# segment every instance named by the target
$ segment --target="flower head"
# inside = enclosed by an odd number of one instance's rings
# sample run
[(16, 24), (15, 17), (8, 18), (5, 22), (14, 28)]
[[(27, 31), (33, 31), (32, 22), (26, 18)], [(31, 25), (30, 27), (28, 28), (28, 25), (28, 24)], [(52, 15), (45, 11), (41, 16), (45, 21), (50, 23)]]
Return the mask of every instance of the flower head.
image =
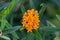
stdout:
[(40, 20), (39, 21), (38, 11), (36, 9), (36, 11), (33, 9), (29, 10), (26, 10), (28, 11), (24, 13), (23, 18), (23, 22), (22, 20), (23, 27), (25, 27), (27, 31), (28, 32), (32, 32), (33, 29), (38, 29), (40, 27), (38, 27)]

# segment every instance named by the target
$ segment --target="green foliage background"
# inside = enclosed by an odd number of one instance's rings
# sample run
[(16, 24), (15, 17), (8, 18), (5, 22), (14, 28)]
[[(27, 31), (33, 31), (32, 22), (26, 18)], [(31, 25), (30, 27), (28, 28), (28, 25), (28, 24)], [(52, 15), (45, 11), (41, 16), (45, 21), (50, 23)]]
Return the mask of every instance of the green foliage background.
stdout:
[[(1, 37), (0, 36), (0, 40), (60, 40), (60, 0), (0, 0), (0, 30), (2, 30), (2, 34), (3, 33)], [(39, 27), (39, 29), (37, 30), (33, 30), (33, 32), (27, 32), (25, 28), (23, 28), (21, 23), (22, 21), (22, 17), (25, 11), (29, 10), (27, 9), (33, 9), (38, 10), (39, 14), (39, 17), (41, 21)]]

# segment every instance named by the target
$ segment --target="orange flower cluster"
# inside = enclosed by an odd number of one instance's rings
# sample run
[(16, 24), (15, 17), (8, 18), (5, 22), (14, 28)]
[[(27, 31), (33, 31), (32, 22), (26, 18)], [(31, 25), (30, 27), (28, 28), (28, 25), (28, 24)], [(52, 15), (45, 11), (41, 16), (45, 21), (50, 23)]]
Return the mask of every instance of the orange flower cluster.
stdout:
[(24, 16), (23, 14), (23, 22), (22, 20), (23, 27), (25, 27), (27, 31), (28, 32), (32, 32), (33, 29), (38, 29), (39, 22), (40, 22), (38, 14), (38, 13), (37, 9), (36, 11), (33, 9), (29, 10), (26, 11), (28, 12), (25, 12)]

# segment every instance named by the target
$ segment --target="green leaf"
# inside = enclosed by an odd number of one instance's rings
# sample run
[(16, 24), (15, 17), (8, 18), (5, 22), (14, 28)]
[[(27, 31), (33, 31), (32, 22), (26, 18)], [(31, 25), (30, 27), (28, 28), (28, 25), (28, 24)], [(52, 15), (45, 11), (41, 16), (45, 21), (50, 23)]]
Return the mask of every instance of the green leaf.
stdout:
[(2, 20), (2, 15), (0, 13), (0, 23)]
[(31, 9), (34, 8), (32, 9), (36, 9), (34, 5), (34, 4), (33, 0), (29, 0), (29, 4)]
[(4, 30), (3, 34), (7, 34), (12, 33), (18, 30), (21, 26), (14, 26), (14, 27)]
[(11, 15), (10, 24), (12, 25), (13, 24), (13, 20), (14, 16), (13, 14)]
[[(12, 31), (12, 35), (13, 35), (13, 37), (17, 38), (17, 39), (19, 39), (18, 35), (16, 34), (16, 32), (13, 32), (19, 29), (18, 28), (20, 28), (20, 27), (14, 27), (15, 29), (14, 30), (12, 28), (14, 28), (5, 20), (5, 24), (6, 24), (6, 26), (8, 29), (12, 29), (11, 31)], [(8, 32), (7, 33), (9, 33), (10, 31)], [(6, 34), (6, 33), (5, 34)]]
[(53, 18), (48, 20), (53, 23), (55, 25), (57, 26), (55, 27), (60, 27), (60, 22), (57, 18)]
[(60, 27), (40, 27), (40, 30), (47, 32), (55, 32), (60, 31)]
[(13, 38), (13, 39), (14, 40), (19, 40), (14, 37)]
[(0, 37), (6, 40), (12, 40), (8, 37), (3, 35)]
[(42, 3), (41, 5), (42, 7), (39, 12), (39, 18), (41, 19), (43, 15), (46, 8), (46, 4)]
[(0, 29), (3, 30), (6, 24), (5, 19), (5, 17), (3, 16), (1, 21), (1, 25)]
[(49, 21), (47, 21), (47, 25), (50, 27), (57, 27)]
[(56, 15), (57, 18), (60, 22), (60, 15)]
[[(13, 28), (12, 25), (10, 25), (6, 20), (6, 27), (9, 29)], [(18, 34), (17, 36), (16, 32), (12, 32), (12, 34), (15, 38), (19, 39)]]
[(27, 33), (27, 37), (26, 35), (25, 39), (22, 40), (34, 40), (34, 36), (33, 33), (29, 33), (31, 32)]
[(15, 5), (16, 1), (17, 0), (12, 0), (9, 6), (4, 8), (5, 9), (1, 12), (3, 16), (4, 15), (6, 18), (12, 10)]
[(0, 3), (0, 10), (1, 10), (5, 7), (9, 6), (10, 2), (7, 2), (2, 5)]
[(32, 34), (33, 33), (39, 40), (42, 40), (42, 36), (41, 35), (37, 30), (33, 30)]
[(55, 37), (54, 40), (60, 40), (60, 38), (59, 37)]
[(1, 12), (2, 14), (2, 19), (1, 28), (3, 31), (4, 28), (6, 23), (5, 22), (6, 17), (7, 17), (15, 5), (16, 0), (12, 0), (12, 1), (8, 7), (4, 8), (5, 9)]
[(22, 4), (22, 0), (20, 0), (20, 7), (23, 14), (26, 10), (24, 7), (23, 2)]
[(21, 26), (20, 31), (24, 30), (25, 28)]

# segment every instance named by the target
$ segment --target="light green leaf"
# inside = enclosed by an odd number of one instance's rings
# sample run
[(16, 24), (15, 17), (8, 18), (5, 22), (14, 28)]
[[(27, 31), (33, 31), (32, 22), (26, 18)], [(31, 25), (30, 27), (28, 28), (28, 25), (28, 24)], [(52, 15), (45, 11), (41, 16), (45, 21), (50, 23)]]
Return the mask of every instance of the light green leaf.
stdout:
[(1, 12), (3, 16), (4, 15), (6, 18), (12, 10), (15, 5), (16, 1), (17, 0), (12, 0), (9, 6), (4, 8), (5, 9)]
[(59, 37), (55, 37), (54, 40), (60, 40), (60, 38)]
[(47, 20), (47, 25), (50, 27), (56, 27), (54, 24)]
[(12, 1), (8, 7), (5, 7), (3, 11), (1, 12), (3, 16), (2, 17), (1, 29), (3, 30), (5, 26), (6, 23), (5, 22), (6, 17), (7, 17), (15, 5), (16, 0), (12, 0)]
[(5, 19), (5, 17), (3, 16), (1, 21), (1, 25), (0, 29), (3, 30), (6, 24)]
[(25, 28), (21, 26), (20, 31), (24, 30)]
[(12, 40), (8, 37), (3, 35), (0, 37), (6, 40)]
[(58, 15), (56, 15), (57, 19), (60, 21), (60, 16)]

